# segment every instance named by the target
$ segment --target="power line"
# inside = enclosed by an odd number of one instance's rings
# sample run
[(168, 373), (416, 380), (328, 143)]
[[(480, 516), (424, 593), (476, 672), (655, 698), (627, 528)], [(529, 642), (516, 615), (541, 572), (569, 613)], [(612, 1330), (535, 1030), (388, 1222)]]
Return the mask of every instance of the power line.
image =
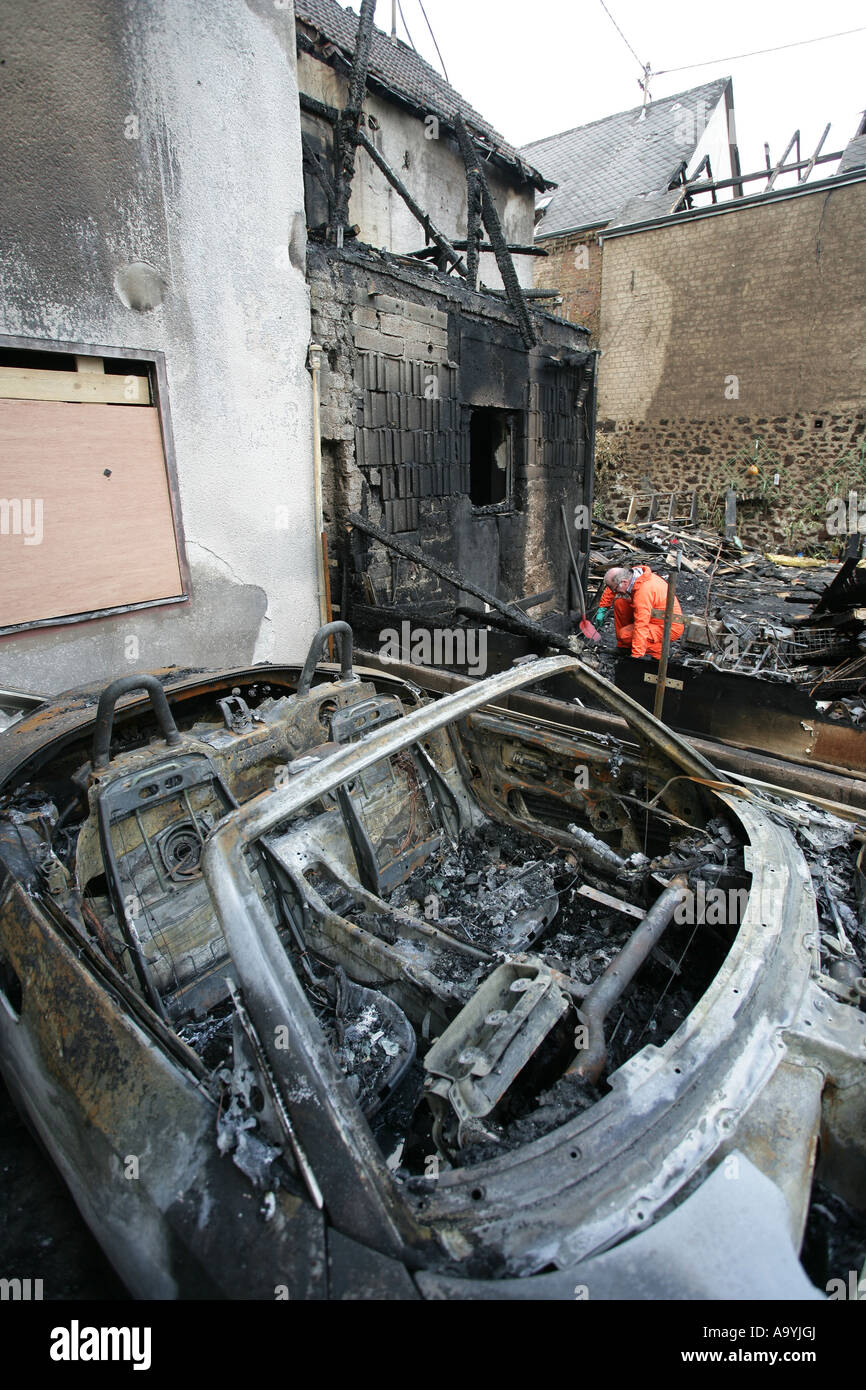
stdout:
[(409, 40), (410, 45), (417, 54), (417, 50), (405, 20), (401, 0), (397, 0), (398, 7), (403, 26)]
[[(730, 55), (714, 60), (662, 70), (654, 74), (656, 76), (672, 74), (692, 70), (696, 68), (719, 64), (781, 51), (859, 33), (866, 32), (866, 25), (858, 28), (777, 46), (735, 55)], [(600, 0), (603, 5), (605, 0)]]
[(433, 30), (427, 15), (423, 0), (419, 0), (419, 4), (438, 56), (446, 82), (451, 83)]
[(646, 71), (646, 66), (640, 59), (619, 26), (605, 3), (605, 0), (600, 0), (602, 7), (638, 64), (642, 70)]

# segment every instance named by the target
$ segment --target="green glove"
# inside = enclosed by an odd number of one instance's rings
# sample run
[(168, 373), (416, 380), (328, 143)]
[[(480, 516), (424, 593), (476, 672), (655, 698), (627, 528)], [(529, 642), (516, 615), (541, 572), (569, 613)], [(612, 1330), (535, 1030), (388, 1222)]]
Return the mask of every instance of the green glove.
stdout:
[(594, 625), (599, 629), (603, 626), (610, 611), (609, 607), (600, 607), (597, 611)]

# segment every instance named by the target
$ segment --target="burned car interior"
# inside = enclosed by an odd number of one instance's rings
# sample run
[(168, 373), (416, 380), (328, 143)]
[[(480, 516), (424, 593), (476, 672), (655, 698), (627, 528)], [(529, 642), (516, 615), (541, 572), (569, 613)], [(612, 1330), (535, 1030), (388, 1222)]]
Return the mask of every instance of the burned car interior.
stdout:
[[(194, 1097), (202, 1118), (190, 1151), (213, 1150), (183, 1181), (200, 1216), (214, 1160), (262, 1198), (263, 1221), (305, 1208), (320, 1225), (381, 1261), (383, 1288), (434, 1298), (453, 1285), (508, 1291), (553, 1278), (634, 1237), (677, 1206), (734, 1149), (783, 1190), (792, 1280), (817, 1156), (851, 1199), (863, 1199), (862, 1056), (866, 1035), (859, 967), (828, 975), (808, 869), (785, 812), (733, 782), (573, 657), (537, 657), (437, 701), (394, 675), (354, 666), (351, 629), (335, 622), (318, 633), (301, 673), (271, 667), (205, 680), (190, 674), (167, 689), (154, 675), (123, 678), (80, 706), (74, 724), (26, 744), (0, 799), (0, 980), (7, 1033), (29, 1022), (28, 1065), (48, 1046), (37, 1015), (48, 1009), (31, 924), (72, 951), (87, 991), (101, 991), (162, 1068), (156, 1090), (143, 1077), (138, 1101), (157, 1127), (151, 1143), (170, 1146), (168, 1116)], [(508, 709), (509, 692), (565, 673), (626, 715), (635, 740), (627, 745), (535, 721)], [(165, 1221), (194, 1246), (189, 1220), (174, 1214), (157, 1161), (141, 1222), (152, 1233), (124, 1278), (143, 1295), (181, 1293), (199, 1279), (152, 1234)], [(106, 1166), (130, 1148), (89, 1092), (94, 1077), (52, 1060), (51, 1071), (103, 1136)], [(784, 1103), (798, 1133), (766, 1159), (759, 1117)], [(696, 892), (733, 905), (716, 919), (687, 912)], [(131, 1063), (106, 1049), (97, 1060), (105, 1088)], [(334, 642), (340, 665), (320, 666)]]

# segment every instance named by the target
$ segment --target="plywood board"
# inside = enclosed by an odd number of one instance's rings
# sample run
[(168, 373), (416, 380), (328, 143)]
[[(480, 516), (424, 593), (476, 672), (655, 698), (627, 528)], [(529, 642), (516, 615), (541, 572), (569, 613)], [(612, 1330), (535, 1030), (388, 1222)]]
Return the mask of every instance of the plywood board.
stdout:
[(0, 627), (178, 596), (183, 592), (158, 414), (154, 407), (132, 411), (118, 406), (0, 400)]
[(0, 399), (37, 400), (102, 403), (147, 406), (151, 403), (149, 381), (146, 375), (134, 374), (119, 375), (105, 374), (102, 368), (102, 358), (77, 358), (78, 363), (87, 365), (74, 372), (0, 366)]

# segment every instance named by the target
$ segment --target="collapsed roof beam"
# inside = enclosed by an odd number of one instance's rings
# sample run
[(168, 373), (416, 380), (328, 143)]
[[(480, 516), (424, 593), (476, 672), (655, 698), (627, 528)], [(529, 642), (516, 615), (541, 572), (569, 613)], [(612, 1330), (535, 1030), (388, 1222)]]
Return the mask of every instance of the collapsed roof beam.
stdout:
[[(538, 257), (548, 257), (550, 253), (540, 247), (519, 245), (508, 243), (507, 249), (511, 255), (524, 255)], [(427, 259), (436, 256), (436, 247), (427, 246), (418, 250), (406, 253), (409, 257), (420, 259)], [(483, 241), (476, 244), (476, 250), (480, 253), (492, 253), (494, 249), (491, 242)], [(458, 251), (471, 249), (468, 240), (454, 239), (450, 244)]]
[[(517, 254), (540, 257), (549, 257), (549, 252), (535, 245), (509, 244), (506, 248), (511, 255)], [(493, 242), (481, 242), (477, 249), (481, 252), (494, 252)], [(464, 240), (455, 240), (453, 244), (457, 250), (467, 249), (468, 243)]]
[(812, 156), (806, 165), (805, 172), (797, 176), (799, 182), (805, 182), (808, 178), (815, 164), (818, 160), (822, 148), (832, 124), (828, 122)]
[[(755, 173), (747, 174), (740, 174), (735, 178), (686, 185), (684, 192), (691, 194), (733, 187), (743, 183), (767, 179), (768, 169), (766, 168)], [(817, 165), (837, 161), (842, 158), (844, 151), (838, 151), (823, 155), (816, 153), (807, 161), (798, 161), (778, 167), (777, 174), (781, 175), (806, 169), (810, 172)]]
[(343, 232), (348, 220), (348, 208), (355, 168), (355, 159), (371, 49), (376, 0), (362, 0), (353, 64), (349, 80), (346, 104), (338, 119), (335, 136), (336, 197), (332, 223), (338, 245), (342, 243)]
[(799, 145), (800, 131), (796, 130), (792, 136), (783, 154), (774, 168), (767, 182), (765, 192), (771, 191), (779, 174), (782, 170), (784, 164), (795, 144)]
[(383, 173), (388, 181), (400, 195), (413, 214), (422, 226), (429, 241), (433, 243), (445, 259), (464, 277), (468, 275), (467, 266), (452, 244), (434, 225), (381, 153), (363, 131), (359, 129), (357, 141)]
[[(559, 289), (522, 289), (522, 294), (526, 300), (537, 300), (559, 298), (563, 292)], [(506, 297), (508, 293), (504, 290), (487, 288), (485, 292), (494, 296), (501, 297)]]
[[(482, 218), (494, 251), (508, 300), (515, 314), (525, 346), (529, 348), (535, 345), (537, 337), (522, 289), (519, 283), (487, 181), (480, 163), (477, 149), (461, 114), (456, 113), (455, 128), (468, 177), (471, 173), (477, 179), (481, 194)], [(467, 239), (473, 240), (471, 229)]]

